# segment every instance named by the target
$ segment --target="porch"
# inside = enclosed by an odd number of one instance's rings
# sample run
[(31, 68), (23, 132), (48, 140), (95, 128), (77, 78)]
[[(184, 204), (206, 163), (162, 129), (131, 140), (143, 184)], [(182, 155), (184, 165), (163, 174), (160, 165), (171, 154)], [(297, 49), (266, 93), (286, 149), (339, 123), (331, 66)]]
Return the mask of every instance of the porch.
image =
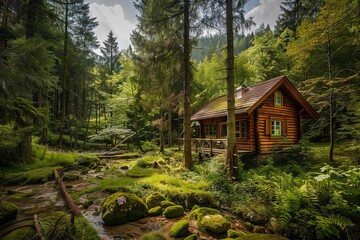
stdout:
[[(191, 138), (191, 144), (192, 148), (196, 153), (207, 154), (213, 156), (217, 155), (224, 154), (226, 149), (227, 140), (223, 138), (222, 139), (206, 138)], [(184, 139), (180, 137), (179, 142), (179, 147), (182, 148), (184, 143)], [(249, 153), (251, 153), (251, 151), (243, 150), (239, 150), (238, 148), (238, 154)]]

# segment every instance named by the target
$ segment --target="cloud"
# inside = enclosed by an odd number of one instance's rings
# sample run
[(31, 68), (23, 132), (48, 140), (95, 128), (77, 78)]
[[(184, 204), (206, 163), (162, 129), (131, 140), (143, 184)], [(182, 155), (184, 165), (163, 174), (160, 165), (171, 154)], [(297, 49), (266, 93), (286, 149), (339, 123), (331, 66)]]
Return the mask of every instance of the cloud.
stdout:
[(100, 5), (103, 5), (107, 7), (113, 7), (117, 5), (119, 5), (122, 7), (125, 18), (127, 20), (133, 23), (136, 23), (137, 21), (136, 15), (139, 13), (137, 11), (133, 4), (133, 1), (131, 0), (85, 0), (85, 2), (92, 4), (92, 3), (96, 3)]
[(245, 16), (247, 18), (253, 16), (253, 19), (256, 24), (257, 25), (251, 29), (253, 30), (258, 27), (263, 23), (265, 24), (265, 27), (268, 23), (269, 25), (273, 30), (279, 15), (281, 13), (280, 6), (280, 5), (283, 0), (260, 0), (260, 1), (259, 5), (258, 5), (249, 11)]
[(107, 36), (110, 31), (113, 31), (114, 35), (117, 37), (118, 45), (120, 49), (126, 49), (130, 44), (130, 35), (132, 31), (136, 26), (136, 22), (132, 22), (125, 16), (124, 11), (121, 5), (107, 6), (103, 4), (94, 3), (90, 3), (90, 14), (92, 17), (96, 17), (99, 24), (94, 30), (101, 44), (107, 39)]

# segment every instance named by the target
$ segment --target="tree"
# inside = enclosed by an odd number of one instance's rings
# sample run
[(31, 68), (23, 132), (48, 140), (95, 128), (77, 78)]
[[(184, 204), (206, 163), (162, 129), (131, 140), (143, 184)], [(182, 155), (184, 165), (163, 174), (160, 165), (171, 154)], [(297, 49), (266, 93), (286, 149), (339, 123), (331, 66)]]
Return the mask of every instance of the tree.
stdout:
[(311, 93), (307, 93), (323, 113), (328, 112), (328, 120), (323, 122), (328, 123), (330, 144), (329, 159), (333, 162), (333, 156), (336, 130), (335, 126), (341, 109), (346, 108), (347, 102), (354, 85), (353, 84), (358, 77), (359, 70), (358, 61), (352, 61), (359, 58), (359, 53), (352, 50), (358, 45), (359, 31), (354, 30), (359, 24), (358, 12), (360, 8), (359, 2), (347, 0), (326, 0), (324, 6), (314, 22), (308, 21), (304, 21), (298, 29), (298, 38), (289, 44), (288, 49), (288, 53), (292, 58), (294, 65), (293, 71), (298, 71), (299, 75), (305, 80), (304, 83), (307, 88), (314, 91)]

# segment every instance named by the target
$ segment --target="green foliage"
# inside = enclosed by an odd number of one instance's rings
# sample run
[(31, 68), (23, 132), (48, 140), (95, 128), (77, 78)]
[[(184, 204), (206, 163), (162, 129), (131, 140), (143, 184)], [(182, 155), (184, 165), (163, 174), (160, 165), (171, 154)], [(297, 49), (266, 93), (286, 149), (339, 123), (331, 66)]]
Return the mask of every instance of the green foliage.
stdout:
[(331, 238), (336, 237), (337, 239), (341, 238), (340, 234), (340, 230), (344, 231), (349, 227), (354, 226), (354, 225), (351, 220), (347, 218), (340, 215), (337, 215), (331, 214), (327, 217), (321, 216), (316, 216), (316, 228), (317, 238), (320, 239)]
[(172, 226), (169, 232), (169, 235), (172, 237), (184, 237), (188, 234), (189, 230), (189, 222), (186, 220), (180, 220)]

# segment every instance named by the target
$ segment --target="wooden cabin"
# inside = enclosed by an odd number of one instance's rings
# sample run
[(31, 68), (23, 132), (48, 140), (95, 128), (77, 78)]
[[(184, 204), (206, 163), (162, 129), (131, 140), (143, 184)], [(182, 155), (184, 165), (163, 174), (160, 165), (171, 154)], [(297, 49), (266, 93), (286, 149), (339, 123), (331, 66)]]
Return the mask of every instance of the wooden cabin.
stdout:
[[(244, 152), (260, 154), (282, 149), (297, 143), (301, 136), (301, 123), (303, 118), (317, 118), (318, 114), (314, 109), (297, 90), (285, 75), (248, 87), (242, 86), (235, 91), (236, 136), (237, 142), (237, 148), (239, 153)], [(227, 116), (227, 97), (224, 95), (211, 101), (192, 116), (191, 120), (196, 123), (198, 137), (192, 139), (194, 149), (200, 152), (209, 151), (211, 155), (225, 151), (227, 128), (226, 124)]]

